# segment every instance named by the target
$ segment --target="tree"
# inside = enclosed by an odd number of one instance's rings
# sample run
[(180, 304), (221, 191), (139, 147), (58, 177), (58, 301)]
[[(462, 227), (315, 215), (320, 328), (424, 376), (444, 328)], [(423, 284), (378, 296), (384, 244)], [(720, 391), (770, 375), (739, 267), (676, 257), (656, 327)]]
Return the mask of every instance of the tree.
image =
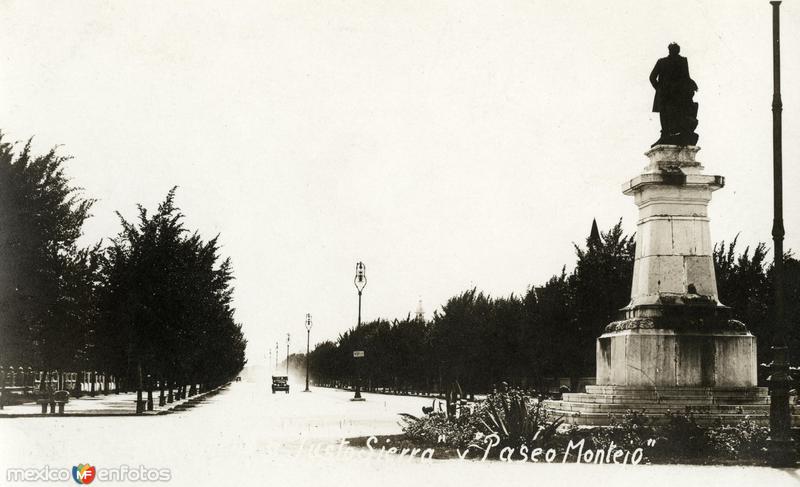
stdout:
[[(758, 340), (758, 363), (769, 363), (772, 359), (771, 347), (773, 343), (775, 327), (774, 316), (774, 265), (767, 261), (767, 245), (762, 242), (758, 243), (752, 251), (747, 246), (742, 253), (737, 254), (738, 236), (726, 246), (724, 241), (714, 247), (713, 257), (720, 301), (731, 308), (732, 318), (742, 321)], [(800, 263), (789, 251), (784, 254), (785, 318), (789, 324), (796, 324), (800, 319)], [(800, 331), (797, 326), (789, 326), (788, 344), (793, 363), (800, 363)]]
[(96, 248), (80, 249), (77, 242), (94, 201), (81, 196), (80, 189), (71, 185), (64, 172), (64, 163), (71, 158), (57, 154), (55, 147), (43, 155), (32, 155), (30, 139), (16, 155), (14, 144), (3, 142), (0, 132), (0, 356), (5, 363), (48, 368), (67, 368), (83, 362), (88, 354), (94, 320)]
[(572, 375), (590, 375), (594, 373), (595, 361), (595, 339), (603, 333), (605, 326), (619, 317), (619, 310), (629, 302), (635, 252), (635, 237), (623, 235), (621, 219), (607, 232), (601, 232), (598, 237), (595, 224), (587, 241), (585, 251), (576, 245), (577, 263), (575, 270), (569, 279), (571, 298), (570, 304), (572, 319), (567, 334), (575, 345), (575, 355), (570, 366), (566, 370)]
[(220, 382), (237, 373), (243, 367), (246, 342), (239, 325), (234, 322), (230, 282), (233, 278), (229, 259), (220, 261), (217, 237), (205, 243), (197, 233), (189, 234), (183, 223), (183, 216), (174, 201), (176, 188), (172, 188), (153, 216), (142, 206), (138, 206), (138, 221), (133, 224), (120, 215), (122, 230), (105, 251), (102, 269), (103, 281), (100, 302), (102, 326), (98, 331), (99, 356), (107, 357), (106, 367), (137, 382), (140, 367), (154, 378), (188, 379)]

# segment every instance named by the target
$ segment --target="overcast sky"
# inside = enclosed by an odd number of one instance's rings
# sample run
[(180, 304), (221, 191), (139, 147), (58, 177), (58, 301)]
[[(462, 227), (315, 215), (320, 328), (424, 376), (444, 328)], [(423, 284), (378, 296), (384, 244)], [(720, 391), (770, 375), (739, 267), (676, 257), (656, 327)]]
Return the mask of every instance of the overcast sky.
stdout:
[[(646, 165), (644, 153), (659, 135), (658, 115), (650, 112), (653, 94), (647, 75), (672, 40), (679, 42), (698, 86), (700, 159), (708, 173), (726, 176), (726, 187), (715, 193), (710, 208), (712, 239), (729, 241), (739, 232), (742, 245), (769, 240), (772, 215), (771, 100), (772, 96), (771, 9), (768, 1), (572, 1), (442, 2), (426, 1), (212, 2), (45, 2), (1, 0), (0, 5), (0, 127), (9, 141), (34, 137), (38, 152), (60, 144), (62, 153), (72, 155), (67, 172), (97, 203), (84, 232), (86, 245), (120, 231), (114, 210), (133, 218), (137, 202), (153, 209), (174, 184), (189, 227), (209, 238), (218, 233), (235, 270), (237, 320), (244, 324), (251, 364), (265, 360), (268, 348), (292, 333), (292, 351), (305, 350), (304, 314), (313, 315), (312, 343), (334, 337), (357, 322), (357, 295), (352, 283), (357, 260), (365, 262), (368, 280), (363, 303), (363, 319), (406, 317), (421, 298), (427, 316), (454, 295), (474, 286), (494, 296), (522, 293), (575, 263), (572, 242), (583, 243), (594, 217), (604, 230), (621, 218), (627, 232), (635, 231), (636, 207), (619, 189)], [(800, 5), (784, 1), (782, 22), (786, 247), (800, 250), (798, 115), (800, 111)]]

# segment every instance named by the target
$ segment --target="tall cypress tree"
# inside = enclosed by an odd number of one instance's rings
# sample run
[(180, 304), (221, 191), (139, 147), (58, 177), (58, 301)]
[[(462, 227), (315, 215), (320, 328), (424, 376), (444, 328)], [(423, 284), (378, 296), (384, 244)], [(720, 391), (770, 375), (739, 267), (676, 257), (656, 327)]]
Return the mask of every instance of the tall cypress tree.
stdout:
[(81, 197), (79, 188), (73, 187), (64, 172), (64, 164), (70, 157), (59, 155), (54, 148), (41, 156), (32, 154), (30, 140), (15, 154), (16, 145), (3, 141), (0, 132), (0, 361), (7, 364), (51, 368), (74, 367), (86, 358), (94, 315), (95, 278), (94, 271), (96, 262), (93, 249), (80, 249), (77, 243), (84, 222), (88, 217), (93, 200)]

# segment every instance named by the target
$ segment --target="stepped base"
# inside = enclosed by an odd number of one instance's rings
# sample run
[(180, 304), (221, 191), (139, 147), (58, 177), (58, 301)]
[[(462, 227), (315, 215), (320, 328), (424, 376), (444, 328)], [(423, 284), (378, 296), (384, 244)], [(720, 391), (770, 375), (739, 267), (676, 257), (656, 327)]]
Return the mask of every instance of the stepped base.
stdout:
[[(596, 385), (586, 387), (587, 393), (564, 393), (562, 400), (545, 400), (545, 407), (551, 414), (562, 417), (569, 424), (603, 426), (620, 421), (628, 410), (641, 412), (655, 424), (667, 424), (671, 414), (691, 414), (700, 425), (719, 424), (735, 424), (745, 419), (749, 419), (763, 425), (768, 425), (770, 402), (766, 387), (652, 387)], [(792, 425), (800, 428), (800, 409), (792, 405)]]

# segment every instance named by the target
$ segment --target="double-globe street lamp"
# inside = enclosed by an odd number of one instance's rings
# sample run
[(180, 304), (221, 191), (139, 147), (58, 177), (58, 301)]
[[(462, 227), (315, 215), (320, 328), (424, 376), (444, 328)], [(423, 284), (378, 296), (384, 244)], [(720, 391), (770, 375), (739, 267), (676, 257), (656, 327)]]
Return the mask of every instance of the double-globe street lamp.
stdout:
[(309, 363), (310, 341), (310, 331), (312, 327), (312, 322), (310, 313), (306, 313), (305, 326), (307, 333), (307, 350), (305, 358), (306, 366), (306, 383), (305, 392), (310, 392), (309, 385)]
[[(354, 284), (358, 292), (358, 328), (361, 324), (361, 301), (363, 289), (365, 288), (367, 281), (365, 274), (365, 265), (359, 261), (356, 265), (356, 274), (354, 278)], [(354, 351), (354, 360), (356, 360), (357, 378), (355, 392), (353, 399), (357, 401), (364, 400), (361, 396), (361, 371), (358, 362), (358, 358), (363, 358), (363, 351)]]

